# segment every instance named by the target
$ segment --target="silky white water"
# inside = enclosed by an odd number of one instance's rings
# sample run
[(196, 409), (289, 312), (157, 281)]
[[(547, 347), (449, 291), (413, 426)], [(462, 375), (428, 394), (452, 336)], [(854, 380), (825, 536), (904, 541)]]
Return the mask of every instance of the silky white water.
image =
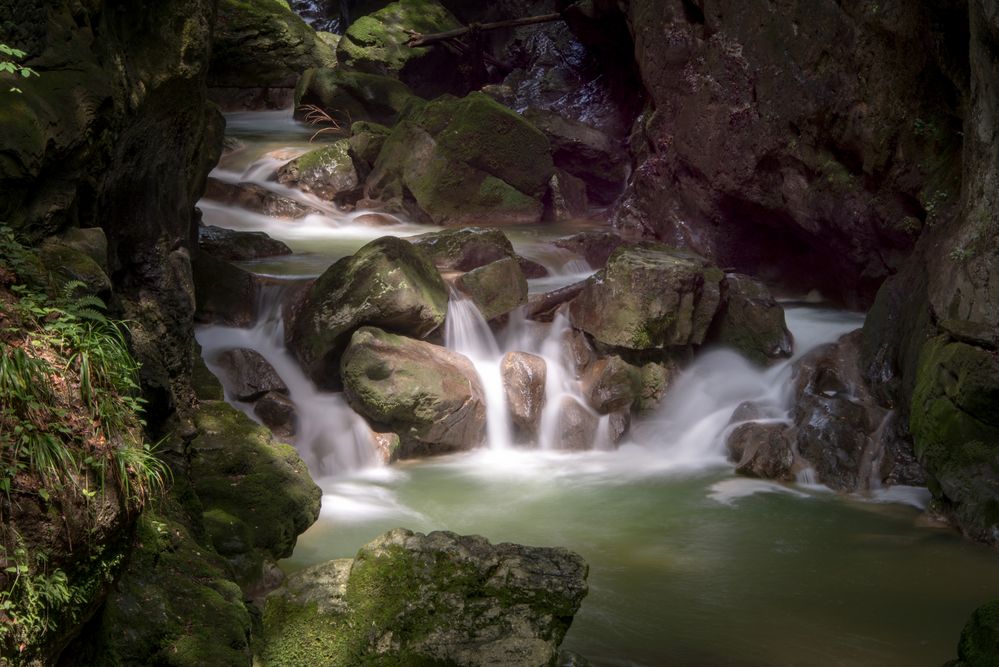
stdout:
[[(197, 332), (207, 360), (226, 348), (247, 347), (262, 353), (286, 383), (299, 412), (296, 445), (324, 492), (321, 516), (283, 566), (289, 571), (333, 558), (352, 556), (360, 546), (391, 527), (483, 534), (491, 540), (565, 546), (582, 554), (590, 566), (590, 591), (563, 645), (584, 655), (595, 665), (852, 665), (938, 665), (953, 657), (962, 624), (976, 606), (996, 596), (999, 567), (993, 552), (934, 524), (925, 513), (927, 490), (893, 486), (865, 497), (848, 497), (809, 485), (787, 485), (737, 477), (724, 456), (724, 433), (733, 410), (746, 399), (765, 403), (770, 419), (787, 419), (789, 361), (762, 370), (726, 350), (706, 350), (677, 378), (660, 409), (636, 420), (618, 449), (570, 453), (556, 451), (559, 402), (581, 398), (563, 340), (569, 325), (563, 317), (544, 325), (513, 317), (507, 328), (494, 335), (465, 303), (453, 300), (446, 338), (448, 346), (471, 357), (488, 392), (490, 446), (458, 455), (381, 467), (374, 461), (368, 428), (339, 395), (317, 391), (282, 345), (278, 288), (262, 300), (256, 325), (246, 330), (204, 326)], [(387, 228), (359, 224), (360, 213), (323, 212), (293, 223), (203, 201), (206, 223), (266, 232), (289, 243), (295, 255), (243, 264), (251, 270), (277, 276), (316, 276), (337, 259), (386, 232), (403, 236), (429, 230), (402, 222)], [(538, 448), (512, 447), (496, 375), (502, 354), (517, 350), (539, 355), (547, 361), (546, 405)], [(288, 121), (289, 112), (237, 115), (235, 131), (249, 144), (248, 152), (221, 165), (242, 180), (260, 178), (261, 159), (274, 149), (305, 151), (309, 130)], [(547, 242), (574, 229), (543, 227), (510, 231), (517, 252), (548, 266), (551, 277), (530, 281), (532, 292), (554, 289), (585, 277), (591, 269)], [(795, 336), (795, 358), (861, 325), (861, 316), (818, 306), (788, 306), (788, 323)]]

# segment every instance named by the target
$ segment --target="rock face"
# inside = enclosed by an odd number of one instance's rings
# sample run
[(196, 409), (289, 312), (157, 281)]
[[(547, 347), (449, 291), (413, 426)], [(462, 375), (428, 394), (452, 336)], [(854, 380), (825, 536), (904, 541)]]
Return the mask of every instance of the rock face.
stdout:
[(277, 179), (279, 183), (314, 194), (320, 198), (330, 201), (338, 200), (340, 196), (347, 194), (359, 187), (359, 178), (349, 151), (350, 145), (348, 139), (341, 139), (325, 147), (311, 151), (287, 163), (278, 170)]
[(484, 319), (488, 321), (508, 313), (527, 302), (528, 292), (528, 284), (518, 261), (511, 256), (472, 270), (460, 276), (455, 282), (456, 287), (470, 297), (477, 307)]
[(265, 646), (259, 658), (264, 666), (315, 664), (344, 667), (368, 662), (390, 664), (442, 664), (468, 666), (501, 665), (545, 666), (555, 664), (559, 645), (587, 592), (587, 566), (579, 556), (564, 549), (528, 547), (506, 543), (493, 546), (483, 538), (438, 531), (425, 535), (397, 528), (361, 548), (354, 560), (331, 561), (294, 575), (285, 587), (268, 596), (264, 613)]
[(481, 93), (473, 93), (461, 99), (446, 96), (413, 110), (393, 130), (385, 142), (366, 185), (372, 196), (382, 200), (403, 202), (405, 197), (411, 197), (419, 212), (436, 224), (457, 225), (532, 223), (541, 220), (543, 209), (541, 200), (553, 171), (549, 144), (544, 135), (518, 115)]
[[(781, 276), (848, 301), (868, 302), (882, 280), (900, 267), (923, 226), (946, 218), (958, 199), (961, 165), (961, 99), (970, 90), (966, 69), (967, 19), (964, 6), (901, 2), (892, 6), (850, 5), (828, 0), (806, 4), (734, 0), (702, 2), (643, 0), (628, 3), (625, 11), (634, 41), (635, 57), (651, 105), (636, 125), (633, 153), (638, 165), (617, 220), (620, 226), (648, 232), (667, 243), (683, 243), (720, 264), (768, 279)], [(940, 48), (923, 48), (931, 40)]]
[(789, 357), (792, 352), (793, 338), (785, 323), (784, 311), (762, 283), (747, 276), (736, 274), (727, 274), (723, 282), (722, 305), (709, 333), (709, 340), (734, 348), (750, 360), (762, 364), (781, 358)]
[(653, 243), (623, 245), (611, 254), (606, 267), (588, 280), (580, 295), (571, 302), (569, 311), (572, 324), (605, 344), (639, 350), (702, 343), (720, 302), (721, 271), (709, 265), (707, 261), (692, 253)]
[(199, 227), (199, 246), (201, 250), (220, 260), (231, 261), (242, 261), (266, 257), (286, 255), (291, 254), (291, 249), (283, 242), (273, 239), (263, 232), (246, 232), (231, 230), (209, 225)]
[(521, 439), (532, 440), (537, 436), (546, 397), (545, 393), (547, 373), (547, 367), (544, 359), (535, 355), (522, 352), (509, 352), (501, 360), (501, 374), (506, 398), (514, 425)]
[(288, 334), (288, 344), (310, 376), (318, 382), (332, 384), (339, 366), (339, 356), (353, 331), (362, 325), (369, 324), (411, 336), (422, 337), (439, 327), (446, 317), (448, 297), (445, 284), (427, 257), (410, 243), (394, 237), (384, 237), (368, 243), (352, 256), (339, 260), (318, 278), (306, 294)]
[(219, 0), (208, 83), (214, 100), (227, 109), (252, 108), (283, 108), (290, 103), (298, 77), (309, 68), (334, 66), (336, 61), (333, 49), (282, 0)]
[(295, 116), (300, 119), (305, 115), (301, 108), (307, 105), (314, 105), (325, 110), (345, 128), (354, 122), (369, 121), (382, 124), (394, 125), (408, 105), (418, 101), (407, 86), (396, 79), (382, 75), (325, 68), (306, 70), (298, 82), (295, 92)]
[(417, 453), (438, 453), (474, 447), (484, 440), (486, 413), (484, 393), (475, 368), (466, 357), (436, 345), (391, 334), (372, 327), (364, 327), (355, 332), (342, 359), (341, 367), (345, 394), (353, 407), (372, 422), (378, 430), (388, 430), (399, 434), (403, 441), (402, 456)]

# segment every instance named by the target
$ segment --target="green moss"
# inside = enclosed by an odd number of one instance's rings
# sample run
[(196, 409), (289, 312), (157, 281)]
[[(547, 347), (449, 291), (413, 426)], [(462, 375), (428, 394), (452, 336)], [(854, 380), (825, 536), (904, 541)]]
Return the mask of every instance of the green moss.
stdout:
[(995, 600), (984, 605), (975, 610), (962, 632), (958, 648), (959, 658), (970, 667), (999, 667), (999, 600)]

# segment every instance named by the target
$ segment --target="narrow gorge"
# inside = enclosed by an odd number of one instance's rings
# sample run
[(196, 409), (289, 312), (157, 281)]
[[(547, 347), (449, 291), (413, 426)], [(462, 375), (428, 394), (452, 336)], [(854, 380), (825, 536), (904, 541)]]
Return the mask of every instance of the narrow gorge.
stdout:
[(463, 0), (0, 0), (0, 665), (256, 665), (596, 665), (999, 665), (999, 265), (999, 3), (989, 0), (497, 0), (488, 4)]

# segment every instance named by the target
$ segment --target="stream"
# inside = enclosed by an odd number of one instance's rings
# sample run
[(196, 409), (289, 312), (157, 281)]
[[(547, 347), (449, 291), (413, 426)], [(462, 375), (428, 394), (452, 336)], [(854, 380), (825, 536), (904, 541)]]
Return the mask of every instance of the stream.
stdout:
[[(196, 332), (210, 368), (215, 353), (244, 346), (260, 351), (286, 383), (300, 419), (295, 444), (324, 493), (321, 516), (282, 565), (289, 572), (334, 558), (349, 557), (378, 534), (400, 525), (423, 532), (442, 529), (483, 535), (491, 540), (566, 547), (580, 553), (590, 565), (590, 591), (562, 646), (599, 665), (939, 665), (955, 656), (960, 629), (973, 609), (997, 595), (999, 564), (992, 550), (965, 540), (926, 516), (927, 490), (896, 486), (862, 497), (836, 494), (807, 480), (791, 486), (737, 476), (725, 458), (724, 435), (732, 411), (744, 400), (763, 401), (778, 415), (787, 411), (791, 359), (761, 370), (727, 349), (706, 350), (682, 373), (658, 410), (637, 420), (616, 450), (602, 425), (592, 451), (570, 454), (553, 450), (554, 405), (580, 396), (562, 350), (563, 319), (541, 326), (513, 313), (506, 329), (494, 337), (471, 303), (452, 294), (445, 342), (472, 359), (487, 391), (489, 446), (458, 455), (378, 466), (366, 426), (340, 395), (317, 391), (282, 345), (281, 282), (262, 294), (257, 323), (247, 330), (205, 325)], [(315, 277), (337, 259), (386, 234), (405, 236), (434, 230), (402, 221), (390, 226), (370, 226), (315, 199), (266, 180), (276, 165), (308, 150), (310, 129), (292, 121), (290, 111), (229, 114), (227, 134), (243, 141), (245, 147), (225, 157), (212, 175), (226, 181), (253, 181), (322, 211), (297, 221), (281, 220), (202, 200), (205, 224), (266, 233), (289, 244), (294, 255), (240, 263), (245, 269), (279, 278)], [(513, 349), (539, 354), (548, 361), (547, 404), (538, 449), (513, 447), (497, 367), (502, 354)], [(592, 271), (581, 260), (550, 245), (550, 240), (581, 231), (581, 226), (547, 225), (505, 229), (517, 252), (550, 268), (550, 277), (530, 281), (530, 292), (543, 292), (578, 281)], [(797, 357), (862, 325), (863, 315), (808, 303), (785, 303)]]

